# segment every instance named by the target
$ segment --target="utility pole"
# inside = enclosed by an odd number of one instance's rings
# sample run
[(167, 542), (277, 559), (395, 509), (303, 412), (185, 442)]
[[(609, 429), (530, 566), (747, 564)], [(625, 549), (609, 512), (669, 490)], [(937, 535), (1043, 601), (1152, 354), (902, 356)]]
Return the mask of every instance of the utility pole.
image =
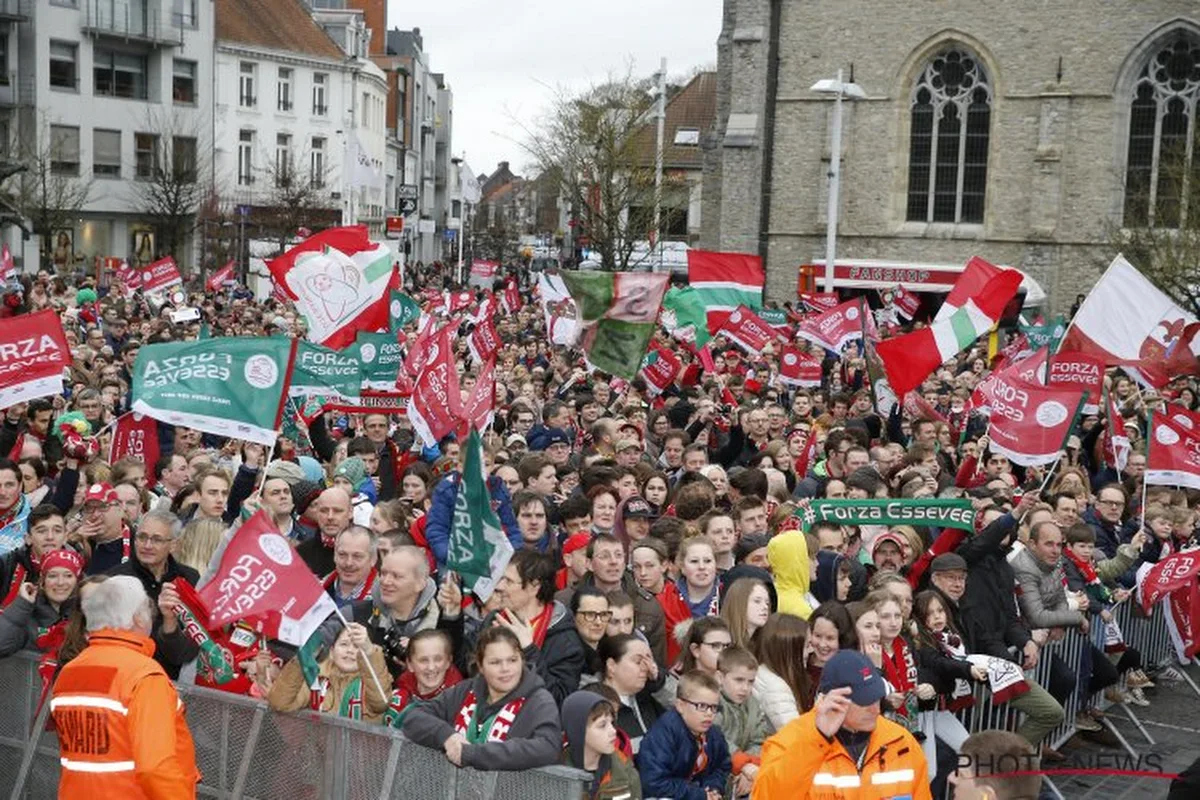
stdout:
[(655, 194), (653, 228), (655, 239), (653, 248), (658, 254), (658, 269), (662, 268), (662, 242), (661, 219), (665, 121), (666, 107), (666, 79), (667, 61), (665, 57), (661, 59), (660, 69), (657, 76), (657, 99), (656, 106), (657, 128), (655, 167)]
[(457, 232), (457, 265), (460, 284), (464, 282), (464, 258), (463, 254), (465, 227), (467, 208), (463, 188), (463, 181), (462, 170), (465, 163), (465, 150), (459, 158), (455, 159), (457, 171), (457, 182), (460, 207), (459, 226)]
[(835, 265), (836, 243), (839, 208), (842, 113), (843, 97), (845, 89), (843, 82), (843, 71), (839, 69), (837, 75), (837, 84), (831, 134), (831, 155), (829, 173), (825, 267), (825, 291), (831, 293), (835, 291)]

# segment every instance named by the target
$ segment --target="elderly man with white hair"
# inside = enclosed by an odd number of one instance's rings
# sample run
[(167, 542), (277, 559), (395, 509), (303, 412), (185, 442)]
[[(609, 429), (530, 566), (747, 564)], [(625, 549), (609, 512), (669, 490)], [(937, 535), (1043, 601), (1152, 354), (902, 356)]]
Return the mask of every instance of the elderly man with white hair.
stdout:
[(89, 633), (88, 647), (63, 667), (53, 689), (50, 706), (59, 740), (61, 771), (59, 797), (142, 797), (159, 800), (195, 797), (199, 775), (195, 762), (194, 748), (181, 702), (169, 677), (152, 657), (155, 645), (149, 637), (154, 618), (153, 606), (140, 581), (132, 576), (114, 576), (84, 591), (79, 602)]

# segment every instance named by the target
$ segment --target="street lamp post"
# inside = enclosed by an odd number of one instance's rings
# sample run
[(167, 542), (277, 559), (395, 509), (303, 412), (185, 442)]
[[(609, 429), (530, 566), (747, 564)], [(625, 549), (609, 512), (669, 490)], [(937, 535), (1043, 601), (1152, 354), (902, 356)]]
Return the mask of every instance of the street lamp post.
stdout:
[(831, 152), (828, 176), (829, 182), (827, 212), (827, 234), (825, 264), (825, 292), (833, 292), (835, 280), (834, 272), (836, 252), (836, 241), (839, 207), (841, 144), (842, 118), (842, 105), (843, 97), (854, 99), (865, 99), (866, 94), (862, 88), (853, 82), (847, 83), (843, 82), (843, 71), (839, 68), (836, 80), (826, 79), (819, 81), (811, 87), (812, 91), (823, 94), (833, 94), (835, 98), (831, 137)]

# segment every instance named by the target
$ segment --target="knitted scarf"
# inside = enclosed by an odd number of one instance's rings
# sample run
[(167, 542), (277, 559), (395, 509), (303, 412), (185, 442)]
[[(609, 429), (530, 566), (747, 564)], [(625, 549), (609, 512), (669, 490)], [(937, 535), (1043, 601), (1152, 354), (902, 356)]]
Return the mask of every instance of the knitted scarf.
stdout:
[[(362, 693), (362, 677), (355, 677), (348, 684), (343, 692), (338, 704), (338, 716), (358, 720), (362, 719), (363, 698)], [(323, 705), (331, 685), (328, 677), (322, 676), (317, 679), (317, 685), (310, 690), (310, 708), (315, 711), (321, 711)]]
[(884, 677), (896, 693), (904, 695), (904, 704), (893, 710), (903, 724), (916, 721), (918, 709), (915, 691), (918, 678), (917, 669), (911, 648), (902, 636), (897, 636), (890, 647), (882, 647), (882, 662)]
[(502, 742), (507, 740), (513, 723), (525, 703), (525, 697), (518, 697), (511, 700), (489, 719), (477, 719), (478, 705), (476, 696), (473, 690), (468, 690), (454, 722), (455, 730), (466, 738), (469, 743), (476, 744), (488, 742)]
[(412, 708), (434, 699), (447, 689), (462, 681), (462, 677), (456, 667), (450, 665), (440, 685), (431, 692), (424, 693), (420, 691), (416, 676), (412, 671), (404, 671), (396, 680), (396, 687), (392, 692), (383, 719), (383, 725), (399, 729), (407, 712)]
[[(68, 620), (63, 619), (46, 628), (39, 627), (35, 643), (42, 654), (37, 667), (37, 671), (42, 679), (42, 684), (36, 714), (48, 695), (58, 668), (58, 652), (65, 639), (66, 628)], [(52, 728), (53, 724), (51, 716), (48, 725)]]
[[(954, 688), (950, 696), (944, 699), (946, 709), (954, 712), (973, 706), (975, 701), (970, 683), (964, 679), (956, 678)], [(951, 658), (961, 661), (967, 661), (967, 653), (961, 638), (955, 633), (948, 629), (934, 633), (934, 637), (943, 653)]]

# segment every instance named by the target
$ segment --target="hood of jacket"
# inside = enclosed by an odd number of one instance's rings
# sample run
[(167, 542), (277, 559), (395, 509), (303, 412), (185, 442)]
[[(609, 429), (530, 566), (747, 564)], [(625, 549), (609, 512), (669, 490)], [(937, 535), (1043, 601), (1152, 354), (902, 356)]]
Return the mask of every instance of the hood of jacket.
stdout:
[(816, 582), (812, 592), (819, 602), (825, 602), (836, 599), (837, 583), (837, 575), (841, 562), (845, 560), (845, 556), (836, 552), (822, 549), (817, 556), (817, 571)]
[[(600, 704), (611, 705), (604, 697), (591, 691), (581, 690), (570, 695), (564, 700), (561, 711), (562, 728), (567, 740), (570, 765), (579, 769), (584, 769), (585, 740), (588, 717), (593, 709)], [(602, 774), (607, 771), (604, 766), (602, 757), (602, 764), (595, 772)]]

